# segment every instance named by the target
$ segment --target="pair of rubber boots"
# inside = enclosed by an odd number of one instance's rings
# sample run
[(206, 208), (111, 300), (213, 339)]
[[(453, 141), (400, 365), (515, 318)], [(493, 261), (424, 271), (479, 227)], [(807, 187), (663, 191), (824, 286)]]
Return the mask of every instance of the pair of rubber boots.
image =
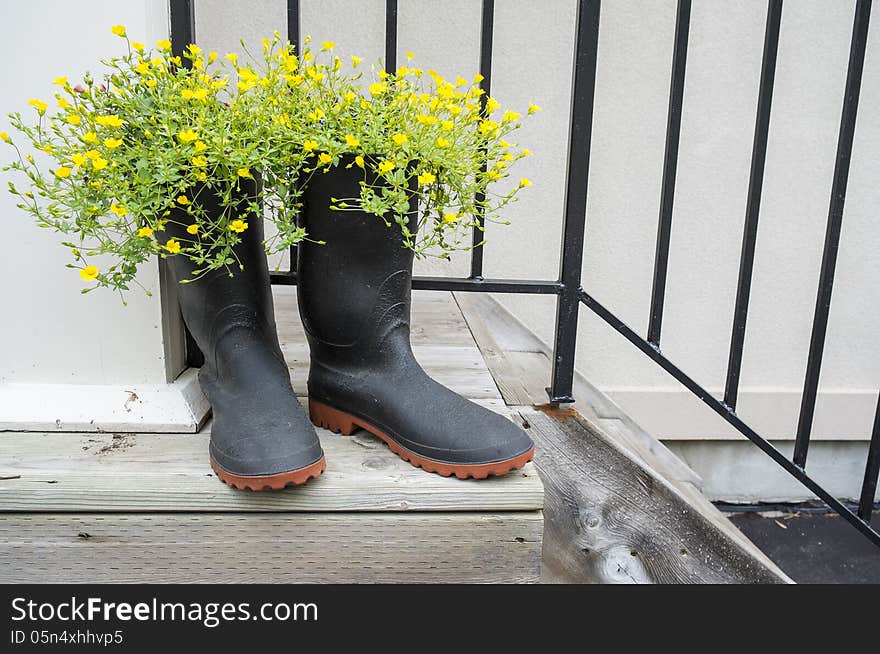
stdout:
[[(376, 215), (329, 210), (330, 197), (359, 197), (363, 171), (339, 167), (327, 174), (315, 173), (304, 195), (304, 215), (309, 239), (326, 243), (302, 242), (298, 249), (298, 298), (300, 313), (310, 347), (309, 414), (313, 424), (347, 435), (361, 427), (382, 439), (398, 456), (427, 471), (464, 478), (484, 478), (520, 468), (533, 458), (534, 445), (526, 433), (509, 420), (467, 400), (431, 379), (416, 362), (410, 346), (410, 306), (413, 253), (404, 247), (398, 225), (389, 226)], [(205, 358), (198, 380), (213, 408), (213, 422), (209, 448), (212, 467), (222, 481), (238, 489), (267, 490), (303, 483), (322, 474), (327, 464), (317, 435), (294, 394), (277, 336), (260, 216), (249, 215), (242, 242), (234, 249), (244, 268), (231, 276), (220, 269), (179, 287), (180, 303), (185, 323)], [(194, 265), (183, 256), (169, 256), (167, 262), (178, 281), (191, 277)], [(258, 191), (255, 183), (244, 180), (240, 187), (242, 216)], [(184, 215), (177, 215), (166, 226), (167, 235), (186, 239)], [(208, 213), (220, 210), (208, 189), (201, 189), (198, 200)]]

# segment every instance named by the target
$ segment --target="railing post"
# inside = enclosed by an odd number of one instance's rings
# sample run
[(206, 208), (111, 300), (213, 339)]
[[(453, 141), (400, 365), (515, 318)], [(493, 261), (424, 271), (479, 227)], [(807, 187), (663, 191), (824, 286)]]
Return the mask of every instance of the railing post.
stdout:
[(871, 0), (858, 0), (855, 9), (848, 66), (827, 224), (804, 386), (794, 449), (793, 460), (798, 466), (805, 467), (812, 429), (832, 294), (855, 130), (862, 76), (864, 66), (871, 8)]
[(565, 205), (560, 268), (560, 292), (558, 296), (551, 386), (548, 391), (552, 403), (573, 403), (572, 389), (581, 282), (593, 111), (595, 87), (600, 8), (600, 0), (579, 0), (574, 58)]

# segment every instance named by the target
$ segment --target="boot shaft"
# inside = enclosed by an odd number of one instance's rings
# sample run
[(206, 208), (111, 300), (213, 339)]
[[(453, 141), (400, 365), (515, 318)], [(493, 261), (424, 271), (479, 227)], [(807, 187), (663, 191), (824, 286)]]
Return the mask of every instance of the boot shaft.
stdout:
[[(360, 211), (330, 209), (331, 199), (359, 198), (367, 173), (355, 166), (346, 169), (347, 159), (343, 158), (339, 166), (326, 172), (315, 171), (303, 193), (303, 224), (310, 240), (302, 242), (298, 248), (298, 298), (302, 320), (311, 345), (326, 351), (350, 347), (356, 343), (377, 345), (385, 340), (390, 332), (399, 331), (408, 345), (413, 252), (404, 245), (400, 226), (389, 217), (390, 226), (381, 217)], [(412, 200), (410, 209), (413, 214), (417, 208), (416, 200)], [(415, 220), (411, 220), (410, 231), (416, 232)], [(369, 352), (372, 348), (358, 348), (360, 352)], [(324, 241), (323, 245), (309, 241)]]
[[(177, 286), (180, 306), (186, 325), (205, 357), (207, 368), (216, 369), (218, 356), (217, 345), (227, 333), (233, 330), (248, 332), (254, 337), (264, 340), (279, 359), (283, 359), (276, 334), (273, 304), (264, 244), (263, 216), (248, 211), (248, 205), (259, 197), (259, 184), (258, 180), (242, 179), (234, 192), (239, 201), (232, 207), (223, 207), (216, 193), (207, 187), (196, 188), (192, 194), (192, 203), (198, 203), (215, 221), (224, 211), (236, 213), (229, 219), (240, 218), (248, 222), (248, 228), (240, 234), (242, 241), (233, 248), (238, 261), (230, 265), (230, 272), (223, 268), (211, 271), (190, 282)], [(164, 237), (177, 239), (185, 244), (197, 237), (186, 233), (186, 226), (193, 220), (180, 207), (172, 211), (163, 233)], [(166, 260), (176, 282), (191, 279), (197, 265), (184, 255), (174, 255)]]

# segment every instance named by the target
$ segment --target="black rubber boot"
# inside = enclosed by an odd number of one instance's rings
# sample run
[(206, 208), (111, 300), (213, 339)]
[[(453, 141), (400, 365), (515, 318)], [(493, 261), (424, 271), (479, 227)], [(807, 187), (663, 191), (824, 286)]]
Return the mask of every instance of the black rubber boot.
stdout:
[[(242, 196), (240, 214), (249, 225), (235, 251), (245, 270), (233, 269), (233, 278), (224, 270), (215, 270), (190, 283), (177, 285), (185, 323), (205, 357), (199, 373), (199, 382), (213, 409), (213, 422), (209, 449), (212, 468), (221, 480), (234, 488), (255, 490), (276, 489), (303, 483), (321, 474), (325, 468), (325, 458), (315, 431), (295, 395), (277, 337), (266, 257), (264, 251), (262, 217), (246, 213), (247, 196), (255, 197), (257, 189), (255, 181), (243, 180), (239, 190)], [(162, 242), (171, 237), (181, 240), (194, 239), (184, 230), (190, 219), (180, 210), (175, 210), (161, 235)], [(167, 256), (169, 267), (177, 281), (190, 278), (195, 265), (185, 256)], [(203, 187), (193, 200), (215, 215), (222, 211), (215, 197)]]
[(310, 417), (315, 424), (346, 435), (362, 427), (385, 441), (394, 452), (412, 464), (445, 476), (484, 478), (520, 468), (533, 458), (534, 446), (527, 434), (510, 420), (469, 401), (431, 379), (417, 363), (410, 347), (410, 307), (413, 252), (403, 247), (399, 225), (388, 227), (380, 217), (359, 212), (329, 210), (330, 198), (358, 197), (364, 172), (355, 166), (347, 170), (341, 166), (326, 173), (315, 172), (304, 194), (303, 220), (310, 239), (326, 241), (326, 245), (304, 242), (299, 245), (298, 296), (300, 312), (310, 346), (311, 364), (308, 382)]

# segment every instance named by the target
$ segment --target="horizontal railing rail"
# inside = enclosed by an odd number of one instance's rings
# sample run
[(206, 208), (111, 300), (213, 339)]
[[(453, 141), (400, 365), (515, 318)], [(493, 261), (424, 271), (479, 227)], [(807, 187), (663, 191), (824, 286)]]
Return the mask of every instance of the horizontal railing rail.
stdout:
[[(478, 214), (473, 233), (469, 277), (414, 277), (412, 288), (430, 290), (557, 295), (557, 306), (551, 380), (548, 392), (551, 403), (571, 403), (579, 309), (583, 305), (652, 360), (871, 541), (880, 547), (880, 535), (870, 524), (880, 469), (880, 396), (877, 403), (859, 502), (854, 512), (807, 473), (806, 468), (831, 302), (867, 43), (872, 0), (856, 0), (846, 80), (825, 239), (793, 457), (789, 459), (736, 413), (757, 236), (783, 5), (783, 0), (768, 0), (744, 226), (724, 393), (719, 400), (661, 352), (661, 341), (689, 37), (691, 0), (677, 1), (657, 239), (647, 333), (644, 338), (582, 288), (582, 276), (601, 0), (578, 0), (560, 269), (558, 280), (527, 280), (483, 278), (484, 216)], [(486, 100), (491, 89), (495, 0), (482, 0), (479, 67)], [(193, 39), (193, 10), (191, 0), (170, 0), (172, 31), (178, 50)], [(397, 52), (398, 0), (386, 0), (385, 67), (395, 68)], [(300, 43), (300, 0), (287, 0), (288, 39), (297, 48)], [(272, 284), (296, 285), (296, 246), (290, 250), (290, 270), (271, 274)]]

